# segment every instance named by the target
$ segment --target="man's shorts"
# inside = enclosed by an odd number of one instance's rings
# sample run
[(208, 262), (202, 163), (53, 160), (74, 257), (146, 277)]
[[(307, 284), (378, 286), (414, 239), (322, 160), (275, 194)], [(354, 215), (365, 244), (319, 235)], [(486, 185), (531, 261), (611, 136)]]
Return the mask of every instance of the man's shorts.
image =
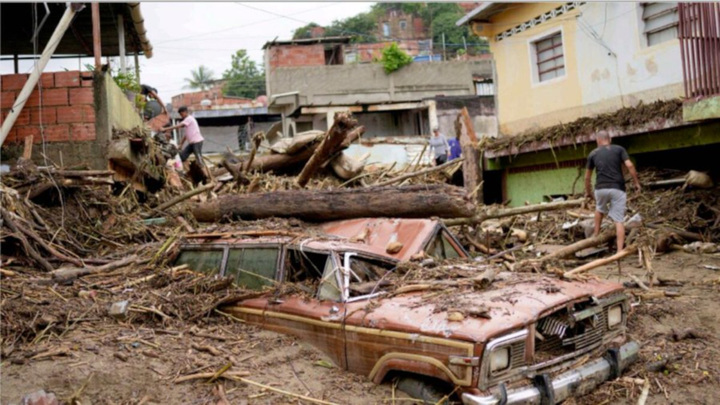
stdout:
[(188, 144), (179, 152), (182, 163), (187, 160), (191, 153), (195, 155), (198, 164), (204, 167), (204, 163), (202, 159), (202, 147), (203, 141), (195, 143)]
[(607, 216), (616, 222), (623, 222), (626, 209), (626, 194), (624, 191), (616, 189), (596, 189), (594, 194), (596, 202), (596, 210), (601, 213)]

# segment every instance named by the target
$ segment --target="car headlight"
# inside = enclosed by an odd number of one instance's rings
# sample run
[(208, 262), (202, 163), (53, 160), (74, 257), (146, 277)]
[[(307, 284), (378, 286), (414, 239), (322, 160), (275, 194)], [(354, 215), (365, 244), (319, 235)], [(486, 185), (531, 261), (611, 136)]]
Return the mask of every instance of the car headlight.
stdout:
[(495, 372), (503, 370), (509, 367), (510, 357), (510, 347), (502, 347), (496, 349), (492, 351), (490, 358), (490, 368), (491, 372)]
[(618, 325), (622, 322), (622, 305), (618, 304), (608, 309), (607, 318), (608, 328), (612, 328)]

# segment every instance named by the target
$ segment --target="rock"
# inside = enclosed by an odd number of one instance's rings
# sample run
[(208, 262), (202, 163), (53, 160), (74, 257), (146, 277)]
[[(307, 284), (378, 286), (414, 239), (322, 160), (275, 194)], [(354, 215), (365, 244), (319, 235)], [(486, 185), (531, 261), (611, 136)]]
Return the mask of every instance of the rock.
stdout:
[(398, 242), (390, 242), (386, 247), (386, 252), (390, 254), (394, 254), (400, 252), (402, 249), (404, 245), (402, 243)]
[(449, 322), (458, 322), (462, 321), (466, 318), (465, 317), (463, 313), (458, 311), (451, 311), (453, 312), (448, 312), (447, 317)]
[(21, 401), (21, 405), (59, 405), (59, 402), (54, 393), (47, 393), (42, 389), (29, 394), (28, 394), (23, 397)]
[(108, 315), (118, 320), (123, 320), (127, 318), (129, 307), (129, 303), (128, 299), (123, 301), (116, 302), (111, 305), (108, 311)]

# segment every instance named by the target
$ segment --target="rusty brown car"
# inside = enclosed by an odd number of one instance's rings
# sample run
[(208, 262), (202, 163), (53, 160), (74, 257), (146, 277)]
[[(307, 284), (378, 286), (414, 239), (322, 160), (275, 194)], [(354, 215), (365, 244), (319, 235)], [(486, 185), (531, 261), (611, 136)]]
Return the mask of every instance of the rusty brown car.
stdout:
[[(630, 305), (621, 285), (602, 281), (572, 282), (541, 275), (500, 273), (490, 287), (480, 291), (468, 290), (453, 292), (452, 300), (456, 306), (485, 309), (483, 316), (449, 317), (448, 310), (424, 299), (423, 292), (388, 294), (383, 288), (383, 277), (400, 263), (421, 252), (440, 259), (469, 258), (467, 253), (441, 222), (430, 220), (359, 219), (320, 225), (318, 235), (311, 237), (281, 236), (251, 237), (229, 233), (215, 239), (190, 239), (184, 243), (175, 264), (186, 264), (195, 270), (233, 277), (237, 284), (253, 290), (283, 283), (295, 283), (298, 293), (278, 296), (272, 292), (236, 303), (224, 309), (247, 322), (270, 330), (297, 336), (322, 350), (341, 368), (365, 375), (377, 384), (397, 377), (399, 388), (418, 398), (434, 402), (453, 391), (466, 404), (552, 404), (589, 392), (602, 382), (617, 377), (637, 357), (638, 343), (626, 340), (626, 326)], [(390, 244), (401, 247), (388, 253)]]

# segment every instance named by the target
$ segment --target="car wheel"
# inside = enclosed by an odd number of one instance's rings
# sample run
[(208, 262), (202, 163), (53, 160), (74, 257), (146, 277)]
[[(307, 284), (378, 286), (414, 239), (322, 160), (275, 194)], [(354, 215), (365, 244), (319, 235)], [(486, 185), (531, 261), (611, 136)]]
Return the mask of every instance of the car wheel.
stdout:
[(453, 390), (451, 386), (447, 383), (438, 379), (422, 376), (410, 374), (403, 374), (397, 378), (397, 388), (405, 393), (415, 399), (422, 400), (424, 404), (441, 404), (445, 405), (450, 403), (448, 399)]

